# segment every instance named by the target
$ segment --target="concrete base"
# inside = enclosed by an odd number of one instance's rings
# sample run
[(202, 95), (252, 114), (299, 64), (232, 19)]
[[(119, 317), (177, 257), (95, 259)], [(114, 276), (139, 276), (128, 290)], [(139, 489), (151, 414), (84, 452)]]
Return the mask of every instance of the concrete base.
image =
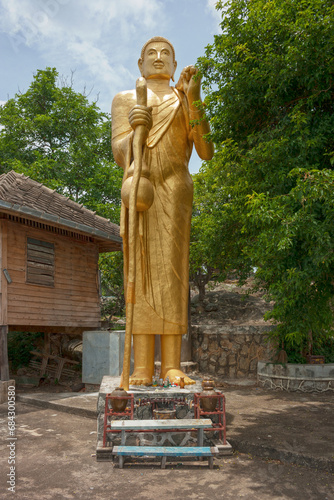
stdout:
[(0, 381), (0, 404), (6, 403), (8, 400), (8, 388), (11, 387), (15, 387), (15, 380), (9, 380), (7, 381)]
[[(98, 330), (96, 331), (87, 331), (83, 333), (83, 346), (82, 369), (82, 382), (86, 384), (100, 384), (104, 375), (115, 376), (121, 375), (123, 362), (125, 330), (110, 331), (106, 330)], [(131, 359), (131, 371), (133, 368), (133, 353)]]
[(262, 386), (271, 389), (279, 389), (289, 391), (312, 392), (317, 392), (334, 391), (334, 364), (278, 364), (258, 361), (258, 383)]
[[(136, 402), (145, 398), (153, 397), (170, 399), (171, 398), (181, 397), (185, 398), (190, 408), (192, 407), (192, 402), (194, 398), (194, 393), (202, 391), (201, 380), (196, 380), (195, 384), (186, 386), (184, 389), (177, 387), (171, 387), (167, 388), (161, 387), (135, 386), (131, 386), (128, 392), (134, 394), (134, 401), (136, 407)], [(97, 406), (98, 415), (104, 415), (106, 395), (112, 392), (117, 387), (119, 387), (120, 381), (120, 377), (104, 376), (100, 387)], [(145, 405), (137, 408), (134, 418), (144, 419), (152, 418), (152, 415), (147, 413), (151, 411), (147, 407), (147, 411), (145, 411)], [(189, 414), (189, 415), (182, 418), (193, 418), (193, 412)], [(144, 415), (136, 415), (137, 410)]]

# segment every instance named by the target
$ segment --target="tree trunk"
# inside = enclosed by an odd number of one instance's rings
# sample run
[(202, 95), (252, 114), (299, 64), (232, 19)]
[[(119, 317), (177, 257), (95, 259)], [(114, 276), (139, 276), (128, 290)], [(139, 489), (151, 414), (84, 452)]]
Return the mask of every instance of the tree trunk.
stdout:
[(208, 268), (207, 272), (203, 273), (200, 271), (197, 272), (194, 277), (194, 283), (198, 289), (199, 293), (199, 303), (203, 305), (203, 304), (205, 297), (205, 288), (207, 284), (210, 280), (212, 276), (213, 272), (213, 268)]
[(199, 293), (199, 303), (202, 304), (203, 304), (205, 296), (205, 289), (206, 283), (202, 280), (201, 279), (197, 285)]

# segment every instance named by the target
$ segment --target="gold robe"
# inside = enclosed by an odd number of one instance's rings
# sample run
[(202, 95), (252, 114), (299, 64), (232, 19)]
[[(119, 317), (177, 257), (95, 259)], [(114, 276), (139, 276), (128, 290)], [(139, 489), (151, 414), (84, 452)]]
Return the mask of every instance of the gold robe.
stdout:
[[(189, 275), (189, 255), (190, 223), (192, 210), (193, 184), (188, 167), (193, 145), (186, 98), (183, 93), (173, 89), (172, 95), (158, 105), (153, 107), (152, 115), (153, 124), (143, 150), (143, 160), (149, 167), (151, 180), (154, 190), (154, 204), (143, 215), (143, 238), (139, 237), (137, 227), (136, 262), (136, 277), (133, 334), (184, 334), (187, 330)], [(115, 97), (112, 114), (113, 136), (113, 151), (117, 163), (125, 169), (124, 180), (131, 160), (133, 132), (128, 121), (128, 113), (135, 103), (134, 92), (124, 92)], [(125, 278), (126, 283), (128, 260), (128, 210), (122, 203), (121, 224), (121, 234), (123, 238)]]

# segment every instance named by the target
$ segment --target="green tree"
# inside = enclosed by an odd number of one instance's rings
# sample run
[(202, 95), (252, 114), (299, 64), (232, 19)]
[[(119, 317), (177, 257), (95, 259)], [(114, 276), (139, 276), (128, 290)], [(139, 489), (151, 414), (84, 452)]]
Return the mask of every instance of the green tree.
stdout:
[[(111, 129), (110, 116), (100, 111), (96, 102), (90, 103), (86, 96), (73, 90), (73, 86), (60, 81), (55, 67), (38, 70), (27, 92), (17, 94), (0, 108), (0, 173), (6, 172), (12, 169), (25, 174), (94, 211), (100, 215), (119, 224), (120, 206), (120, 195), (122, 172), (114, 161), (111, 148)], [(119, 264), (120, 256), (109, 258), (103, 255), (100, 259), (104, 288), (113, 289), (113, 281), (116, 287), (113, 294), (122, 293), (119, 284), (122, 275)]]
[(229, 211), (235, 207), (229, 202), (229, 197), (223, 188), (219, 176), (220, 165), (213, 160), (210, 164), (204, 165), (198, 174), (193, 175), (194, 187), (194, 195), (190, 247), (190, 278), (199, 289), (199, 302), (203, 302), (205, 295), (205, 287), (209, 281), (223, 281), (229, 273), (237, 268), (240, 276), (246, 278), (252, 268), (250, 259), (241, 258), (242, 252), (239, 235), (240, 231), (240, 224), (236, 224), (236, 220)]
[(101, 254), (99, 264), (101, 282), (102, 294), (109, 299), (103, 303), (102, 311), (102, 315), (109, 316), (109, 317), (123, 315), (125, 314), (125, 301), (124, 292), (123, 269), (123, 254), (120, 252), (114, 252), (110, 254)]
[(9, 99), (0, 109), (0, 124), (3, 128), (0, 133), (0, 163), (2, 171), (14, 170), (23, 173), (69, 197), (115, 222), (119, 220), (121, 172), (114, 162), (111, 149), (110, 116), (101, 112), (96, 102), (90, 103), (87, 97), (74, 91), (72, 87), (59, 82), (58, 73), (55, 68), (47, 68), (43, 70), (38, 70), (28, 90), (24, 93), (17, 93), (13, 99)]
[[(217, 223), (226, 223), (232, 231), (223, 233), (226, 239), (222, 244), (228, 251), (223, 254), (228, 266), (230, 260), (246, 269), (250, 263), (258, 268), (256, 275), (258, 286), (267, 292), (268, 298), (275, 301), (275, 307), (266, 317), (277, 323), (274, 335), (278, 343), (295, 352), (316, 350), (332, 332), (333, 317), (332, 308), (334, 265), (334, 207), (333, 203), (334, 123), (333, 83), (334, 79), (334, 5), (329, 0), (231, 0), (226, 11), (222, 12), (222, 34), (215, 36), (214, 43), (207, 47), (205, 56), (198, 61), (208, 95), (205, 104), (212, 126), (212, 137), (217, 146), (217, 155), (203, 167), (202, 175), (220, 190), (220, 212)], [(211, 246), (219, 246), (219, 236), (213, 233)], [(217, 9), (223, 9), (223, 2), (218, 2)]]

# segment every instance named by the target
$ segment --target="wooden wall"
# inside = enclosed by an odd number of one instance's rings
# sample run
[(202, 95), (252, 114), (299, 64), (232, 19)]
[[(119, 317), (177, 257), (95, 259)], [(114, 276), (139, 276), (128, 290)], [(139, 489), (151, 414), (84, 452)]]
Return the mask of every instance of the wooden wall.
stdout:
[[(15, 222), (2, 220), (0, 223), (1, 271), (1, 324), (28, 326), (98, 328), (100, 324), (100, 309), (98, 285), (98, 246), (90, 241), (77, 241), (67, 236), (52, 233), (20, 224)], [(54, 244), (55, 253), (54, 262), (54, 286), (46, 286), (27, 283), (27, 237)], [(8, 270), (12, 282), (8, 283), (3, 272), (4, 268)]]

